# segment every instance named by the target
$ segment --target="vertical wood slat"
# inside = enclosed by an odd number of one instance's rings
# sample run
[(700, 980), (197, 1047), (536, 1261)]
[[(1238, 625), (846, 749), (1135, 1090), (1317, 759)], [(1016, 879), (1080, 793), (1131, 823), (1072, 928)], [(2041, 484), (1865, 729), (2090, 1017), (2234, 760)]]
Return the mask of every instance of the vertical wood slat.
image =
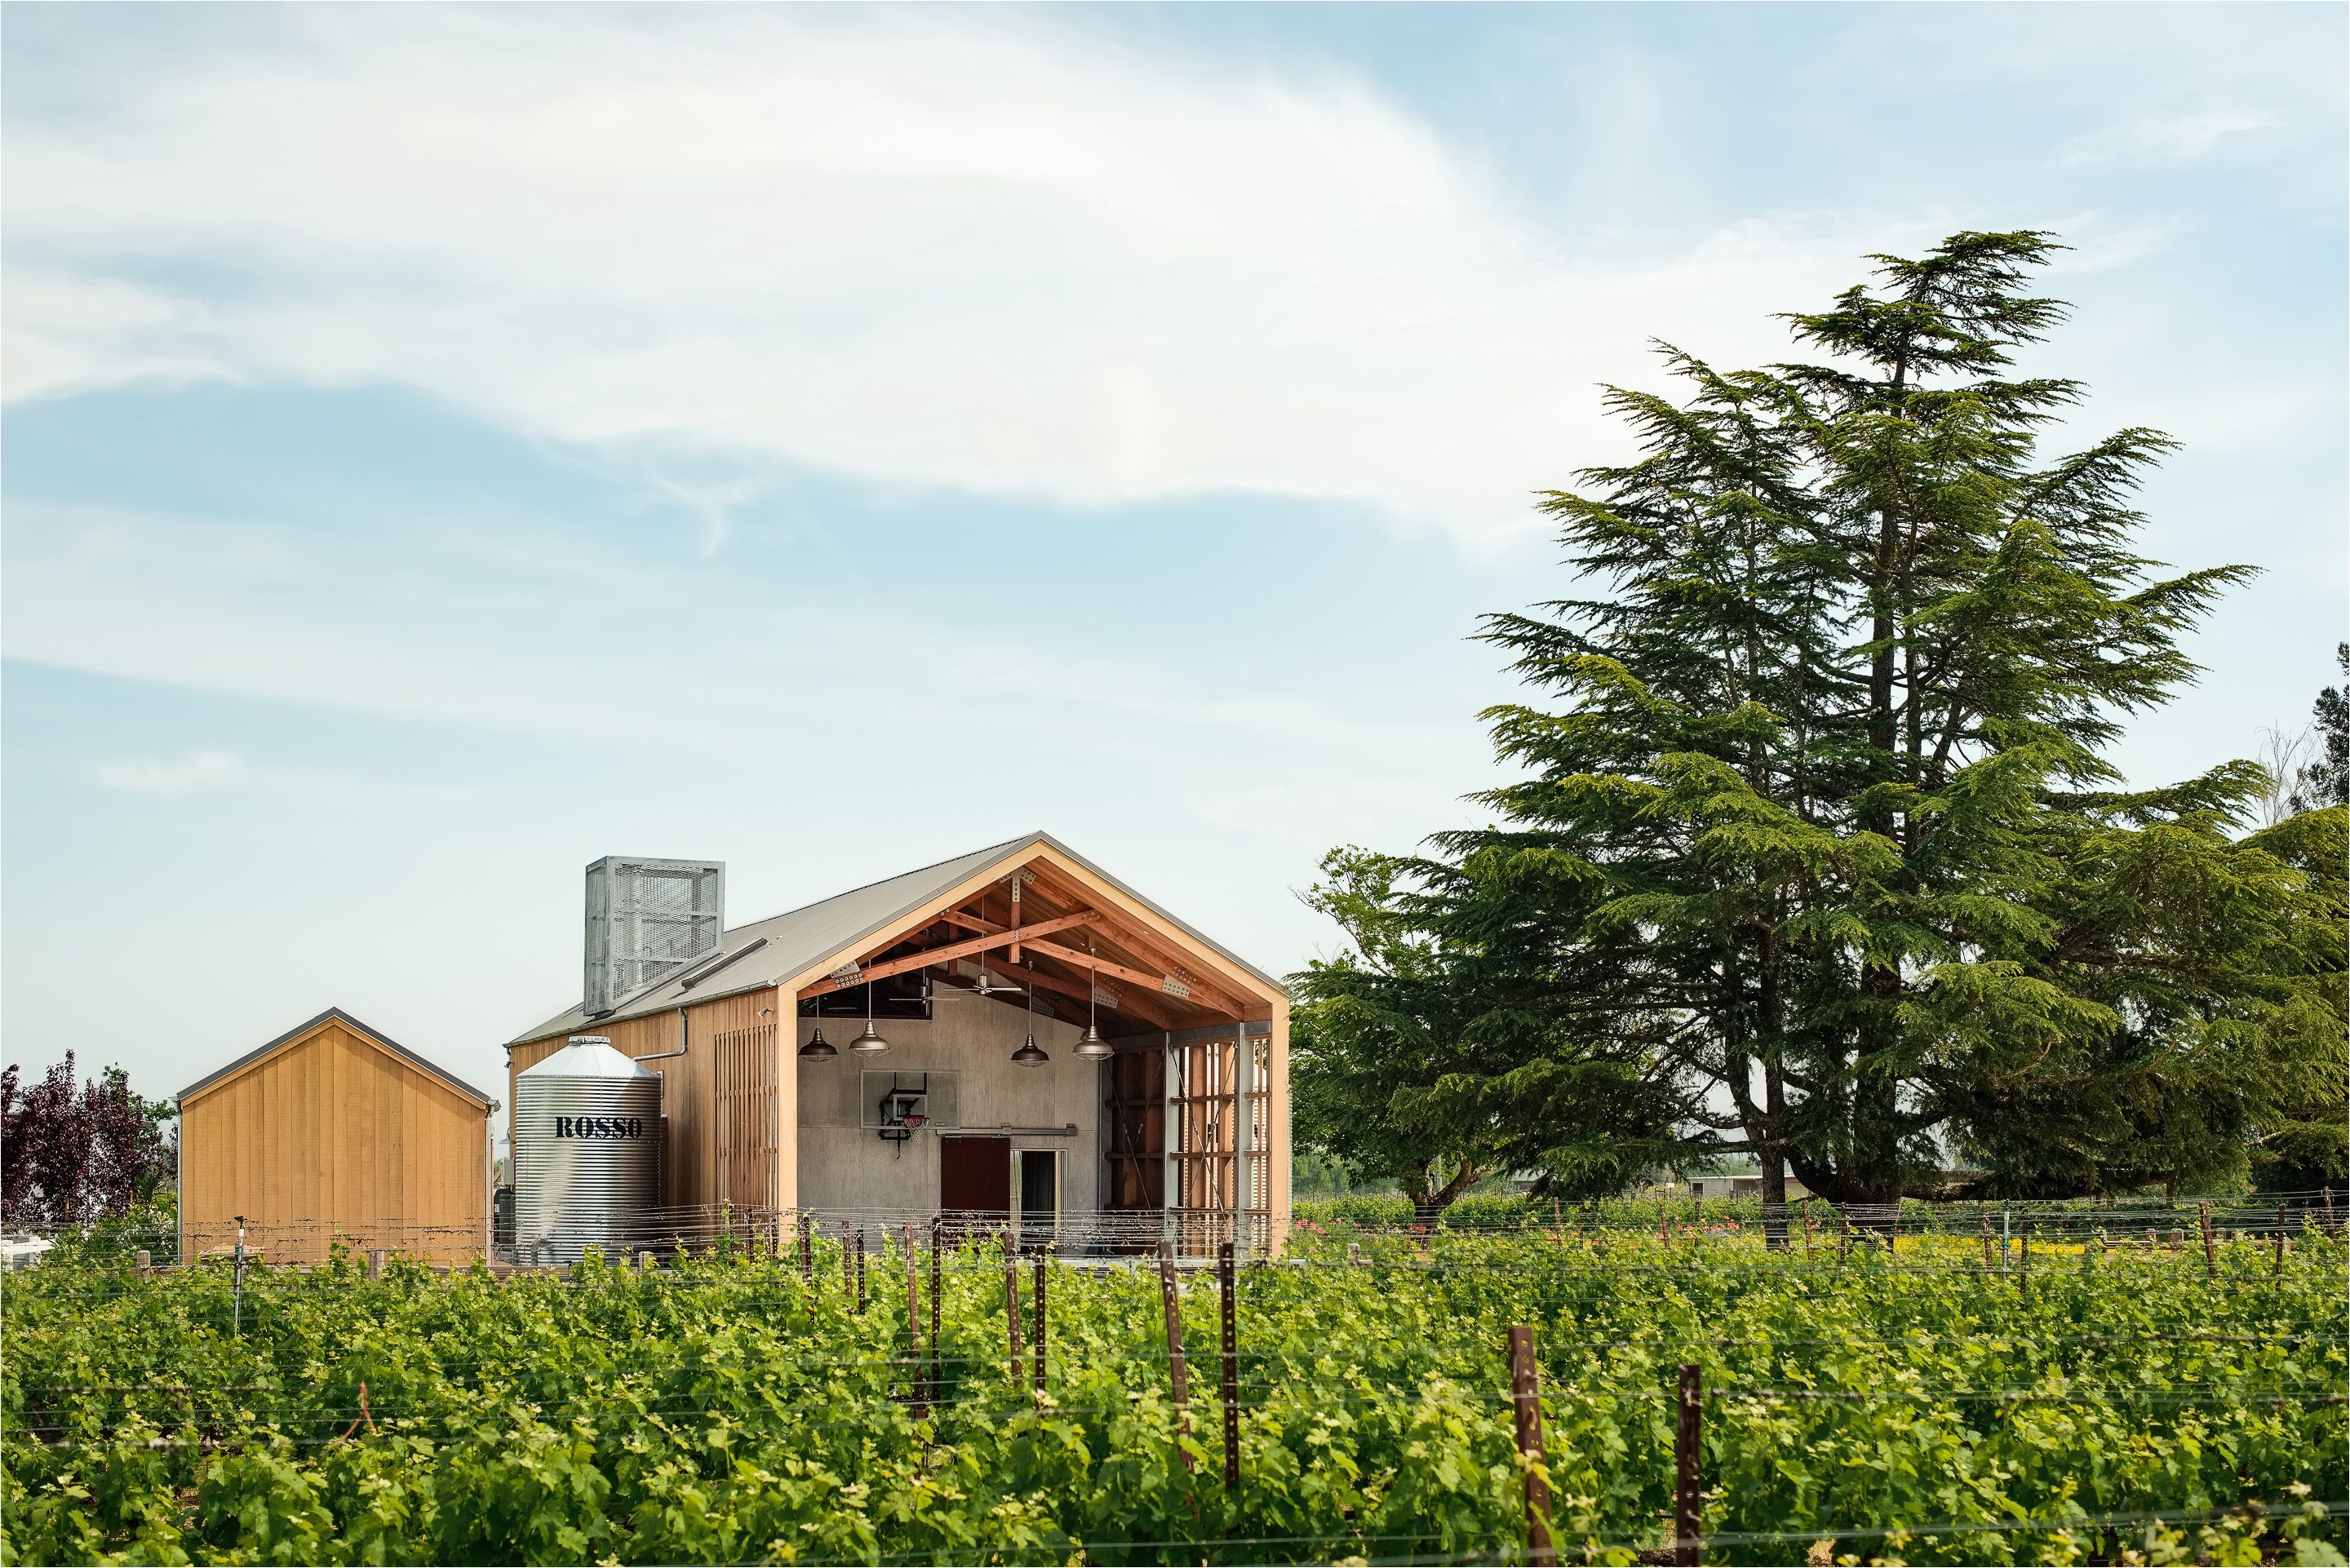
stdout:
[(781, 1148), (777, 1093), (776, 1029), (772, 1023), (723, 1032), (713, 1036), (715, 1199), (741, 1215), (759, 1214), (771, 1208), (777, 1190)]
[(1171, 1076), (1164, 1087), (1174, 1130), (1174, 1190), (1168, 1194), (1168, 1206), (1177, 1211), (1178, 1236), (1184, 1252), (1206, 1256), (1228, 1234), (1243, 1244), (1266, 1249), (1273, 1243), (1271, 1219), (1274, 1210), (1272, 1043), (1269, 1033), (1252, 1033), (1240, 1040), (1243, 1026), (1234, 1024), (1232, 1035), (1185, 1043), (1171, 1049)]
[(480, 1255), (488, 1224), (486, 1108), (336, 1016), (283, 1042), (281, 1048), (189, 1099), (182, 1108), (182, 1231), (191, 1258), (233, 1244), (234, 1213), (248, 1216), (247, 1249), (269, 1262), (319, 1262), (338, 1241), (359, 1251), (382, 1249), (452, 1263)]
[[(666, 1204), (672, 1208), (713, 1208), (717, 1200), (717, 1158), (722, 1141), (717, 1113), (716, 1039), (722, 1034), (760, 1027), (763, 1009), (772, 1017), (790, 1017), (772, 990), (757, 990), (688, 1005), (688, 1054), (659, 1064), (664, 1075), (663, 1114), (669, 1121)], [(617, 1051), (635, 1058), (678, 1049), (681, 1032), (674, 1009), (631, 1018), (598, 1023), (593, 1032), (608, 1038)], [(568, 1035), (556, 1035), (513, 1045), (508, 1051), (510, 1133), (514, 1081), (525, 1071), (563, 1048)], [(777, 1084), (779, 1141), (784, 1136), (781, 1101), (795, 1094), (796, 1074), (783, 1083), (781, 1066), (772, 1060), (763, 1067), (767, 1082)], [(796, 1182), (779, 1159), (775, 1178), (776, 1197)], [(755, 1206), (766, 1200), (752, 1195), (743, 1200)]]

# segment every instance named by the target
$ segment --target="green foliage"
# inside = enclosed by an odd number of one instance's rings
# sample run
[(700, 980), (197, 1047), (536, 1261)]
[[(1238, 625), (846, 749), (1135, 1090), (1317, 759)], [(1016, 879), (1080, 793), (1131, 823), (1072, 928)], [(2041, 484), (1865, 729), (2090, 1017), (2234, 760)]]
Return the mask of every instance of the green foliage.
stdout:
[[(2302, 767), (2294, 779), (2277, 782), (2291, 785), (2290, 805), (2295, 813), (2320, 809), (2327, 805), (2350, 805), (2350, 697), (2342, 686), (2323, 688), (2313, 707), (2314, 727), (2320, 754), (2314, 762)], [(2336, 661), (2344, 676), (2350, 679), (2350, 642), (2337, 644)]]
[(1448, 940), (1436, 932), (1477, 924), (1482, 911), (1462, 899), (1441, 910), (1406, 885), (1413, 864), (1355, 849), (1330, 855), (1307, 901), (1337, 921), (1350, 939), (1347, 958), (1317, 963), (1295, 980), (1292, 1018), (1294, 1125), (1299, 1143), (1326, 1152), (1361, 1179), (1395, 1181), (1425, 1223), (1494, 1172), (1542, 1169), (1547, 1190), (1574, 1196), (1617, 1191), (1677, 1148), (1669, 1123), (1681, 1107), (1625, 1048), (1586, 1047), (1596, 1038), (1581, 1016), (1606, 993), (1603, 978), (1543, 961), (1519, 930), (1484, 929), (1473, 940)]
[(1301, 1136), (1367, 1169), (1415, 1149), (1543, 1173), (1544, 1192), (1603, 1192), (1649, 1168), (1735, 1149), (1757, 1156), (1768, 1196), (1785, 1168), (1836, 1202), (1880, 1204), (1950, 1187), (1952, 1165), (1983, 1173), (1971, 1189), (2010, 1195), (2241, 1189), (2259, 1162), (2340, 1169), (2345, 1055), (2342, 821), (2325, 812), (2237, 837), (2267, 777), (2242, 761), (2168, 787), (2127, 791), (2103, 755), (2127, 717), (2158, 705), (2195, 671), (2179, 644), (2246, 567), (2166, 575), (2134, 549), (2133, 491), (2172, 443), (2137, 428), (2054, 457), (2037, 449), (2039, 430), (2084, 397), (2074, 381), (2014, 376), (2011, 360), (2064, 314), (2023, 286), (2057, 247), (2042, 234), (1964, 234), (1919, 258), (1877, 257), (1880, 282), (1789, 320), (1819, 361), (1729, 373), (1667, 348), (1681, 397), (1611, 389), (1640, 452), (1544, 499), (1590, 596), (1488, 618), (1484, 633), (1544, 698), (1488, 711), (1497, 752), (1525, 776), (1481, 796), (1499, 824), (1436, 836), (1422, 857), (1335, 851), (1312, 898), (1347, 930), (1352, 950), (1300, 976), (1294, 1023)]
[(1171, 1407), (1156, 1278), (1145, 1269), (1051, 1266), (1051, 1375), (1042, 1401), (1006, 1360), (1000, 1257), (983, 1247), (950, 1256), (944, 1296), (943, 1399), (926, 1414), (910, 1404), (899, 1257), (885, 1253), (866, 1313), (843, 1295), (837, 1247), (823, 1247), (813, 1290), (790, 1259), (700, 1257), (650, 1276), (587, 1263), (568, 1280), (395, 1265), (377, 1282), (347, 1262), (248, 1277), (243, 1337), (231, 1334), (228, 1271), (203, 1264), (155, 1278), (99, 1264), (42, 1268), (0, 1281), (8, 1339), (0, 1402), (0, 1556), (11, 1562), (1245, 1562), (1524, 1555), (1521, 1469), (1513, 1449), (1503, 1340), (1512, 1323), (1536, 1326), (1555, 1526), (1569, 1559), (1624, 1563), (1656, 1546), (1671, 1492), (1675, 1367), (1702, 1366), (1709, 1559), (1785, 1563), (1824, 1538), (1852, 1561), (2037, 1563), (2131, 1550), (2274, 1551), (2316, 1562), (2340, 1543), (2339, 1521), (2303, 1518), (2303, 1500), (2341, 1500), (2345, 1489), (2341, 1242), (2308, 1230), (2277, 1280), (2265, 1245), (2223, 1248), (2221, 1284), (2206, 1283), (2200, 1253), (2036, 1254), (2028, 1286), (1983, 1268), (1973, 1238), (1902, 1237), (1897, 1247), (1764, 1252), (1724, 1207), (1660, 1241), (1650, 1229), (1394, 1233), (1301, 1225), (1288, 1263), (1241, 1271), (1242, 1487), (1222, 1487), (1213, 1279), (1189, 1273), (1180, 1294), (1193, 1397), (1187, 1422)]
[(169, 1264), (178, 1259), (177, 1194), (161, 1190), (122, 1214), (101, 1217), (85, 1227), (57, 1231), (48, 1262), (58, 1264), (122, 1264), (131, 1262), (136, 1251), (147, 1251), (151, 1263)]

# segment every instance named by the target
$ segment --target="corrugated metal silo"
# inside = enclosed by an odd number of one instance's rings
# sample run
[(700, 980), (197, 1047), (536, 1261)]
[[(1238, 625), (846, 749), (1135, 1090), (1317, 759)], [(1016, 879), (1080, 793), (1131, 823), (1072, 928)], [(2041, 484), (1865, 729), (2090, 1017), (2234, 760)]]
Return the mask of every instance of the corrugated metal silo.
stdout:
[(573, 1036), (564, 1049), (517, 1075), (513, 1137), (515, 1259), (522, 1263), (573, 1263), (591, 1246), (616, 1261), (646, 1237), (659, 1202), (661, 1076), (631, 1060), (601, 1036)]

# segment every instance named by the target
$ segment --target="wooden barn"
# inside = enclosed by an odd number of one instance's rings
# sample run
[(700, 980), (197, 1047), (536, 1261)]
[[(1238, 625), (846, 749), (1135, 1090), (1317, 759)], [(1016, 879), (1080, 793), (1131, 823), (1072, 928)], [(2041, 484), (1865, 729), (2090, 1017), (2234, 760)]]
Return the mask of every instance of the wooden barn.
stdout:
[(722, 867), (708, 863), (603, 860), (589, 868), (586, 998), (508, 1044), (510, 1076), (545, 1060), (574, 1035), (598, 1035), (663, 1073), (665, 1208), (677, 1214), (759, 1216), (780, 1229), (794, 1212), (893, 1220), (941, 1214), (1009, 1220), (1112, 1247), (1170, 1234), (1191, 1250), (1230, 1236), (1255, 1248), (1276, 1247), (1289, 1220), (1287, 998), (1278, 981), (1046, 834), (1035, 833), (732, 929), (721, 929)]
[(179, 1197), (182, 1255), (191, 1259), (234, 1245), (244, 1215), (246, 1247), (273, 1262), (319, 1262), (338, 1239), (356, 1251), (382, 1248), (453, 1263), (486, 1255), (490, 1241), (491, 1116), (497, 1101), (338, 1009), (331, 1009), (182, 1090)]

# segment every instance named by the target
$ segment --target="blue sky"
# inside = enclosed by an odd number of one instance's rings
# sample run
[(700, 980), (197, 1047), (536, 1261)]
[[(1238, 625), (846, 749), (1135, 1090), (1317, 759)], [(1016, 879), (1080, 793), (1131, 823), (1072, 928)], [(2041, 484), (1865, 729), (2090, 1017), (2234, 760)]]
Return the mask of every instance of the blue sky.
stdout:
[(1625, 450), (1596, 406), (1600, 381), (1651, 381), (1650, 337), (1731, 365), (1783, 353), (1773, 311), (1811, 306), (1862, 275), (1864, 253), (1918, 249), (1958, 227), (2051, 227), (2076, 247), (2048, 283), (2077, 313), (2034, 364), (2093, 384), (2074, 436), (2146, 422), (2187, 443), (2147, 493), (2149, 550), (2180, 565), (2259, 564), (2195, 644), (2204, 682), (2133, 730), (2118, 760), (2145, 781), (2252, 753), (2264, 724), (2301, 722), (2345, 627), (2345, 10), (2341, 6), (1254, 6), (1013, 9), (75, 8), (9, 5), (2, 47), (5, 407), (0, 424), (6, 1055), (37, 1068), (70, 1048), (162, 1094), (332, 1003), (486, 1085), (503, 1077), (498, 1044), (577, 995), (581, 867), (607, 852), (724, 858), (740, 920), (1041, 825), (1275, 971), (1333, 941), (1294, 896), (1333, 843), (1402, 845), (1470, 815), (1459, 796), (1494, 776), (1473, 712), (1510, 691), (1472, 622), (1570, 588), (1528, 497)]

